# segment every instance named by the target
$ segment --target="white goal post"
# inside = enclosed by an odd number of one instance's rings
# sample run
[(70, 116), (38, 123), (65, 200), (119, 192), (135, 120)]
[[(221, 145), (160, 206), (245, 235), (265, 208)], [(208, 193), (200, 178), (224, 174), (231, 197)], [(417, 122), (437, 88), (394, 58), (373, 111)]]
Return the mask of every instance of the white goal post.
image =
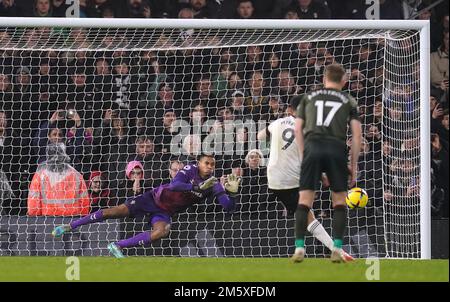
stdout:
[[(404, 123), (394, 123), (387, 113), (383, 114), (383, 127), (406, 127), (382, 132), (386, 137), (404, 132), (417, 133), (420, 144), (417, 150), (411, 153), (419, 166), (415, 179), (421, 181), (417, 195), (402, 192), (397, 204), (383, 202), (385, 184), (406, 175), (382, 175), (380, 180), (382, 184), (381, 213), (374, 209), (374, 214), (360, 214), (374, 216), (374, 228), (381, 228), (380, 234), (374, 236), (380, 249), (375, 255), (396, 258), (414, 258), (431, 259), (430, 111), (429, 106), (430, 88), (430, 26), (428, 21), (394, 20), (241, 20), (209, 19), (115, 19), (63, 18), (0, 18), (0, 52), (20, 55), (23, 50), (43, 53), (47, 51), (62, 52), (80, 51), (103, 52), (119, 50), (124, 52), (181, 50), (224, 49), (254, 46), (264, 47), (268, 45), (282, 46), (304, 42), (317, 43), (315, 47), (336, 48), (344, 49), (339, 59), (353, 61), (353, 49), (380, 39), (384, 40), (382, 50), (384, 57), (384, 73), (379, 75), (382, 87), (380, 94), (384, 108), (387, 99), (392, 105), (401, 102), (399, 95), (392, 94), (391, 87), (403, 86), (399, 81), (404, 73), (413, 76), (417, 62), (419, 70), (418, 86), (411, 85), (411, 114), (405, 117)], [(190, 250), (191, 245), (183, 239), (183, 231), (195, 223), (195, 235), (185, 235), (204, 243), (203, 256), (249, 256), (282, 257), (292, 252), (293, 220), (278, 217), (243, 215), (243, 211), (232, 219), (219, 213), (221, 207), (213, 208), (212, 218), (203, 217), (201, 207), (178, 216), (181, 225), (171, 231), (176, 234), (163, 240), (157, 251), (152, 250), (143, 254), (199, 256)], [(0, 255), (25, 255), (24, 250), (30, 250), (30, 237), (40, 237), (37, 233), (46, 231), (66, 218), (8, 216), (1, 213), (0, 199), (0, 234), (5, 241), (0, 246)], [(50, 255), (69, 249), (76, 250), (83, 255), (104, 255), (106, 243), (111, 238), (101, 232), (119, 235), (127, 231), (125, 226), (110, 224), (111, 228), (98, 229), (95, 225), (80, 229), (83, 234), (68, 239), (69, 245), (59, 246), (47, 237), (41, 238), (42, 242), (35, 243), (36, 251), (27, 254), (38, 255), (45, 250)], [(15, 31), (35, 28), (64, 29), (85, 29), (90, 39), (90, 43), (82, 43), (68, 33), (65, 41), (51, 35), (45, 36), (49, 40), (42, 40), (43, 33), (31, 37), (32, 43), (26, 44), (22, 35), (14, 35)], [(352, 242), (345, 245), (352, 249), (359, 244), (367, 245), (358, 231), (359, 221), (350, 231), (357, 233)], [(129, 39), (103, 46), (101, 39), (108, 34)], [(18, 66), (10, 66), (12, 71), (0, 71), (0, 74), (13, 78)], [(290, 50), (282, 50), (278, 58), (282, 61)], [(11, 237), (7, 230), (27, 233)], [(387, 165), (382, 155), (378, 161), (381, 166)], [(244, 233), (250, 236), (249, 241), (258, 243), (245, 243)], [(400, 138), (394, 137), (399, 142), (398, 153), (403, 146)], [(275, 205), (273, 210), (281, 213), (280, 205)], [(29, 119), (24, 115), (15, 113), (17, 118)], [(405, 48), (397, 46), (404, 42), (410, 44)], [(32, 59), (27, 67), (36, 68)], [(152, 83), (146, 83), (146, 94)], [(359, 253), (366, 256), (374, 255), (369, 252)], [(324, 255), (312, 251), (315, 257)], [(165, 164), (161, 158), (160, 170)], [(351, 41), (348, 45), (339, 41)], [(298, 77), (310, 77), (299, 73)], [(407, 158), (400, 158), (406, 164)], [(274, 228), (282, 231), (271, 232)], [(277, 238), (270, 238), (274, 233)], [(40, 60), (39, 53), (35, 59)], [(8, 113), (14, 115), (13, 109)], [(169, 39), (161, 39), (165, 35)], [(378, 225), (383, 220), (383, 226)], [(347, 49), (352, 53), (346, 54)]]

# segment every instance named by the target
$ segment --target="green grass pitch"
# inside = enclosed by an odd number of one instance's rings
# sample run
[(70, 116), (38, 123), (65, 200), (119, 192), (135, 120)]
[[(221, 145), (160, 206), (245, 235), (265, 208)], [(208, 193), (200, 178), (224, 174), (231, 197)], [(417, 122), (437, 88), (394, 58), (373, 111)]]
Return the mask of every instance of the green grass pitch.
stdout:
[[(306, 259), (303, 263), (293, 264), (286, 258), (219, 258), (133, 257), (118, 259), (106, 257), (79, 257), (80, 263), (80, 281), (217, 281), (244, 281), (248, 282), (269, 281), (367, 281), (366, 272), (369, 267), (364, 258), (351, 263), (339, 264), (333, 264), (327, 259)], [(0, 281), (66, 281), (66, 271), (68, 267), (65, 257), (0, 257)], [(449, 260), (394, 260), (382, 259), (379, 263), (380, 281), (449, 281)]]

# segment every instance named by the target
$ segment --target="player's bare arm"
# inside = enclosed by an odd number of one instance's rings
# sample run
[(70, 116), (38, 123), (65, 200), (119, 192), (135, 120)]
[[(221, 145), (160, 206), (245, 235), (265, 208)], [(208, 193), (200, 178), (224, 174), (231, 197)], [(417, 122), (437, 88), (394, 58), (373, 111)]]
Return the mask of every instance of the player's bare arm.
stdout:
[(263, 141), (267, 139), (267, 128), (263, 128), (265, 129), (260, 130), (257, 135), (257, 138), (259, 141)]
[(350, 173), (350, 180), (349, 187), (351, 188), (355, 186), (356, 184), (357, 170), (357, 166), (359, 155), (360, 154), (362, 137), (361, 123), (358, 119), (353, 119), (350, 121), (350, 125), (352, 133), (352, 138), (351, 155), (349, 171)]
[(299, 151), (300, 161), (304, 160), (303, 159), (304, 141), (303, 130), (304, 120), (300, 118), (297, 118), (296, 120), (295, 131), (295, 135)]

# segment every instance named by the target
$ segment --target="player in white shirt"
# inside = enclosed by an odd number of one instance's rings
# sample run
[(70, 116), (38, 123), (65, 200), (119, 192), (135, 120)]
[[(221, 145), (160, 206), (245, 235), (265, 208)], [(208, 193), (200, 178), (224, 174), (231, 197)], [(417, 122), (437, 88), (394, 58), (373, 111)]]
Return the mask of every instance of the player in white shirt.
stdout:
[[(292, 217), (295, 213), (297, 208), (299, 197), (300, 169), (301, 163), (297, 143), (295, 139), (295, 114), (300, 98), (294, 97), (291, 101), (291, 103), (286, 111), (286, 116), (274, 121), (265, 129), (261, 130), (258, 134), (258, 140), (265, 140), (270, 139), (270, 154), (267, 169), (268, 188), (283, 205), (287, 209), (288, 217)], [(308, 216), (308, 225), (307, 230), (316, 238), (331, 250), (333, 247), (333, 241), (319, 221), (315, 219), (313, 212), (311, 210)], [(344, 252), (347, 261), (354, 260), (351, 256)], [(327, 181), (324, 174), (323, 182)]]

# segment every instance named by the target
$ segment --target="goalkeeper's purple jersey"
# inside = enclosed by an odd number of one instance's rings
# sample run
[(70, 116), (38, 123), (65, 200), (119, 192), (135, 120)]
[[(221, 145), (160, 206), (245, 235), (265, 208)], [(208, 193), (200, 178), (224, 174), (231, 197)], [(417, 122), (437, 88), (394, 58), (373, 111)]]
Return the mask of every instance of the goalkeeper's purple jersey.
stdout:
[(231, 212), (234, 208), (234, 201), (228, 197), (222, 185), (218, 182), (211, 188), (202, 192), (194, 191), (193, 190), (194, 185), (198, 185), (205, 180), (199, 176), (197, 164), (186, 165), (182, 170), (180, 170), (171, 183), (162, 185), (153, 189), (152, 194), (156, 205), (160, 208), (172, 215), (179, 212), (183, 211), (194, 204), (200, 203), (204, 202), (207, 198), (215, 196), (226, 211)]

